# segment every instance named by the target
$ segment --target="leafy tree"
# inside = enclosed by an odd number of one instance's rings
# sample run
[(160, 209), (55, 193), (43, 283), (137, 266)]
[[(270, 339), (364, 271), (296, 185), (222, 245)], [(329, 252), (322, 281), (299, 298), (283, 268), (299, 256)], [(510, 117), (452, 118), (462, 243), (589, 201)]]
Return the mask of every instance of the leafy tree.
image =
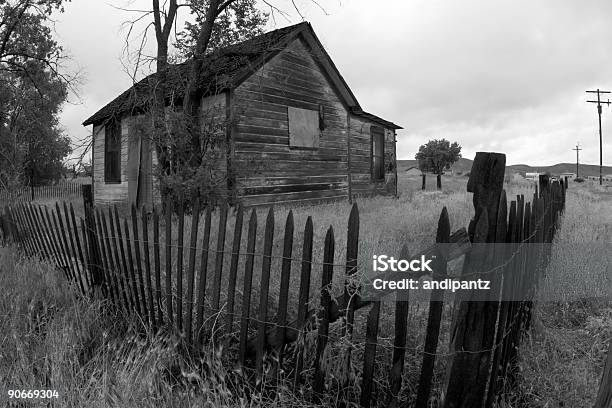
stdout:
[(58, 117), (61, 107), (66, 99), (70, 80), (59, 72), (59, 64), (62, 57), (62, 48), (53, 40), (50, 28), (45, 24), (51, 12), (61, 7), (61, 1), (30, 0), (18, 2), (5, 2), (0, 8), (0, 78), (0, 188), (10, 188), (25, 184), (42, 184), (58, 178), (63, 174), (63, 159), (70, 151), (70, 140), (64, 136), (59, 126)]
[[(257, 9), (255, 0), (235, 0), (224, 11), (219, 14), (215, 21), (207, 50), (209, 52), (236, 43), (250, 39), (263, 33), (269, 15)], [(205, 18), (205, 12), (210, 3), (210, 0), (192, 0), (190, 6), (191, 12), (195, 17), (195, 22), (186, 22), (183, 31), (177, 34), (176, 48), (182, 58), (189, 58), (194, 56), (197, 37)]]
[(419, 169), (425, 173), (429, 172), (437, 175), (437, 188), (441, 190), (441, 175), (453, 165), (457, 161), (461, 158), (461, 147), (457, 142), (451, 143), (445, 139), (439, 140), (431, 140), (427, 143), (420, 146), (419, 150), (415, 156), (418, 161)]

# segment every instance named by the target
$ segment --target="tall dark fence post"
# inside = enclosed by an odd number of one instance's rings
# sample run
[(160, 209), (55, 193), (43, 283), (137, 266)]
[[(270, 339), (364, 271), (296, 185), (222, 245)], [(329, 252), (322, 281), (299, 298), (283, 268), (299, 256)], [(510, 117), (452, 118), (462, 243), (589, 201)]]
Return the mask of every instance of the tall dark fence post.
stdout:
[(549, 191), (550, 181), (549, 175), (545, 174), (541, 174), (540, 173), (538, 183), (539, 181), (539, 192), (541, 197)]
[[(404, 362), (406, 351), (407, 332), (409, 305), (408, 293), (405, 294), (400, 291), (396, 291), (395, 313), (394, 326), (395, 330), (391, 372), (389, 382), (390, 383), (389, 398), (387, 404), (388, 408), (394, 408), (398, 406), (398, 397), (402, 384), (402, 376), (404, 368)], [(400, 252), (400, 259), (411, 259), (408, 248), (405, 243)]]
[(87, 231), (89, 248), (89, 254), (88, 259), (90, 263), (88, 266), (93, 286), (101, 286), (105, 280), (102, 271), (102, 263), (98, 247), (98, 241), (96, 234), (95, 220), (93, 214), (93, 192), (91, 184), (85, 184), (81, 186), (82, 190), (82, 194), (85, 213), (85, 224)]
[[(420, 375), (416, 406), (423, 407), (427, 406), (430, 394), (439, 336), (443, 307), (444, 291), (441, 289), (436, 289), (431, 292), (431, 299), (429, 305), (429, 312), (423, 356), (423, 362)], [(450, 240), (450, 223), (447, 208), (444, 207), (439, 218), (436, 239), (436, 243), (443, 244), (447, 244)], [(447, 265), (446, 248), (438, 247), (432, 275), (433, 280), (441, 280), (447, 278)]]
[[(495, 321), (497, 317), (497, 302), (472, 301), (468, 299), (479, 294), (470, 293), (458, 296), (457, 319), (451, 333), (451, 343), (454, 356), (448, 372), (448, 382), (444, 404), (446, 408), (456, 407), (475, 408), (482, 406), (489, 376), (491, 356), (490, 350), (494, 342), (495, 330)], [(474, 243), (495, 243), (498, 207), (503, 185), (506, 159), (505, 154), (478, 152), (475, 157), (467, 187), (468, 192), (472, 192), (475, 215), (469, 226), (470, 241)], [(488, 246), (478, 245), (466, 257), (462, 275), (475, 280), (487, 267)]]
[(93, 206), (93, 192), (92, 185), (90, 184), (84, 184), (81, 186), (82, 192), (83, 202), (85, 207), (89, 207)]

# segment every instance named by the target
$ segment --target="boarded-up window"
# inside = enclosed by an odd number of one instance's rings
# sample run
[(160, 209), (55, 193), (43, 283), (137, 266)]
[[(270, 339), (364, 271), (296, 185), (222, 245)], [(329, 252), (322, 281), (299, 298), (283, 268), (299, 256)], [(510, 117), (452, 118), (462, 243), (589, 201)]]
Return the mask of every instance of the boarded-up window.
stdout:
[(120, 121), (112, 120), (105, 126), (105, 152), (104, 156), (105, 178), (105, 182), (112, 183), (121, 182), (121, 128)]
[(384, 180), (384, 130), (379, 127), (371, 126), (371, 138), (372, 160), (371, 166), (372, 172), (372, 178), (375, 180)]
[(315, 110), (301, 109), (300, 108), (288, 107), (289, 137), (289, 147), (317, 149), (319, 146), (320, 127), (319, 118), (319, 111)]

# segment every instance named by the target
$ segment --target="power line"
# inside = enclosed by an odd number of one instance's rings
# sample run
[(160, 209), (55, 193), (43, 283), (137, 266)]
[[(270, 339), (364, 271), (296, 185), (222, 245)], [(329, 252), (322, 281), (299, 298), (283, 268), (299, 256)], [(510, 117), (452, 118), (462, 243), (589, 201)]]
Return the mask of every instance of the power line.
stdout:
[(571, 150), (575, 150), (576, 152), (576, 177), (579, 177), (579, 151), (583, 150), (579, 147), (579, 142), (577, 142), (577, 144), (575, 148)]
[(610, 91), (601, 91), (599, 88), (595, 91), (585, 91), (588, 93), (597, 93), (597, 101), (591, 100), (587, 100), (588, 103), (597, 103), (598, 114), (599, 122), (599, 136), (600, 156), (599, 179), (599, 184), (602, 185), (602, 165), (603, 167), (602, 158), (602, 138), (601, 119), (602, 109), (601, 104), (604, 103), (609, 106), (611, 102), (610, 102), (609, 98), (607, 101), (601, 101), (600, 94), (610, 94)]

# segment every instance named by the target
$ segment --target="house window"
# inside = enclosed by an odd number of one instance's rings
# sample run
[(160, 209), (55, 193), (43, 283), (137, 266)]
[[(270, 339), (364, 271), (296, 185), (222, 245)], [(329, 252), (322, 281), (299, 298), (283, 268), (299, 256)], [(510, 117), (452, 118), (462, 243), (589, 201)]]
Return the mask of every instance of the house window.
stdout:
[(288, 107), (289, 141), (289, 146), (292, 148), (317, 149), (319, 147), (320, 127), (320, 115), (319, 111), (290, 107)]
[(371, 149), (372, 153), (371, 158), (371, 166), (372, 176), (373, 180), (384, 180), (385, 173), (384, 170), (384, 132), (383, 128), (371, 126)]
[(105, 182), (110, 183), (117, 183), (121, 182), (121, 128), (120, 121), (112, 120), (105, 126), (105, 152), (104, 156), (105, 176)]

